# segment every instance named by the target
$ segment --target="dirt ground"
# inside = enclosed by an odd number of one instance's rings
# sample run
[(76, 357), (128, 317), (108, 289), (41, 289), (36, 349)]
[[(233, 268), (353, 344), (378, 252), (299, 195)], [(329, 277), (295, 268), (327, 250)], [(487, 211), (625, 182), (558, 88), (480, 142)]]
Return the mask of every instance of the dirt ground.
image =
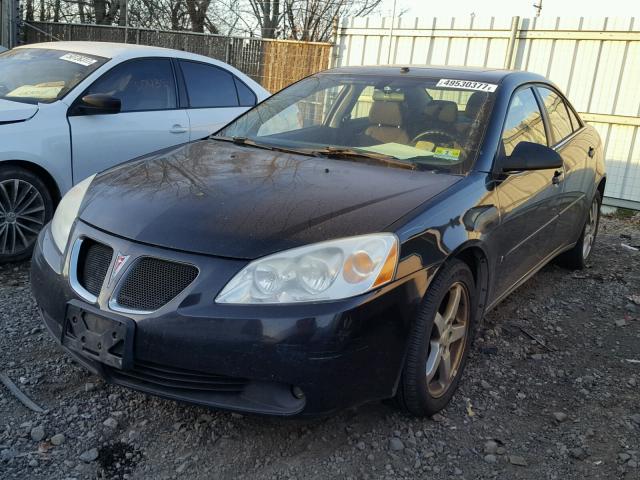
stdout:
[(550, 264), (484, 319), (460, 388), (448, 410), (432, 419), (411, 419), (385, 404), (375, 403), (320, 420), (287, 420), (247, 416), (204, 409), (148, 396), (104, 383), (72, 362), (55, 344), (41, 324), (29, 290), (28, 264), (0, 266), (0, 369), (46, 411), (39, 415), (25, 408), (0, 383), (0, 479), (168, 478), (219, 479), (353, 478), (552, 479), (640, 479), (640, 252), (621, 245), (640, 246), (640, 215), (630, 219), (604, 217), (590, 269), (572, 272)]

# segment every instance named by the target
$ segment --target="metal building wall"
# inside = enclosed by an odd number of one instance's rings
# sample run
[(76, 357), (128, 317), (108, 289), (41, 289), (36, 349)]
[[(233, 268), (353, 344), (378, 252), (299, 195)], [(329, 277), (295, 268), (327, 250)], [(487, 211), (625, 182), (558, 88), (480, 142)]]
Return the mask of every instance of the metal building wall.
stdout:
[(345, 19), (338, 29), (333, 62), (334, 66), (385, 64), (463, 65), (530, 70), (547, 76), (566, 93), (583, 118), (599, 131), (604, 141), (608, 172), (606, 204), (640, 209), (640, 18), (525, 18), (467, 17), (455, 18), (377, 19), (367, 18)]

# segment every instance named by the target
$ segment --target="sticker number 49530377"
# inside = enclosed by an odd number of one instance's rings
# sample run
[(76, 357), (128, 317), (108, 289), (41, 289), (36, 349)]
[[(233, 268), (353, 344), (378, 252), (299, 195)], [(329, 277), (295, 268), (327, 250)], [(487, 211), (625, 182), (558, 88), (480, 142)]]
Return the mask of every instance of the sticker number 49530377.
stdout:
[(440, 79), (436, 86), (441, 87), (445, 87), (461, 89), (481, 91), (490, 92), (494, 92), (498, 86), (495, 84), (486, 83), (482, 82), (461, 80), (448, 79)]

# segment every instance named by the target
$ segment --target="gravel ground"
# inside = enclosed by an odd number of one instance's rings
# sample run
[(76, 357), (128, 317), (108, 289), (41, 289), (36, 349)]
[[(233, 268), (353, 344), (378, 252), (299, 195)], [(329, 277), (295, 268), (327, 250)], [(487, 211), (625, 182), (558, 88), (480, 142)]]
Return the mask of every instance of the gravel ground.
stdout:
[(551, 264), (487, 316), (479, 331), (461, 387), (447, 410), (431, 419), (411, 419), (385, 404), (375, 403), (320, 420), (286, 420), (238, 415), (175, 403), (112, 386), (89, 374), (64, 355), (42, 327), (29, 289), (27, 264), (0, 267), (0, 369), (46, 411), (40, 415), (26, 409), (0, 383), (0, 478), (60, 479), (69, 478), (319, 478), (592, 479), (640, 478), (640, 253), (621, 245), (640, 245), (640, 216), (630, 219), (604, 218), (590, 269), (572, 273)]

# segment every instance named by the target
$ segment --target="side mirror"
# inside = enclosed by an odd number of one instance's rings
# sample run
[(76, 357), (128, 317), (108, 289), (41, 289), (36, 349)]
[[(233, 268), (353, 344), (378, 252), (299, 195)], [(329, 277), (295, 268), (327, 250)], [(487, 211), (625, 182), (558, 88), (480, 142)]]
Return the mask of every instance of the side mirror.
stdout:
[(121, 109), (121, 100), (117, 98), (104, 94), (93, 94), (82, 97), (76, 109), (77, 114), (85, 115), (106, 114), (113, 114), (120, 113)]
[(502, 158), (501, 167), (503, 172), (551, 169), (563, 167), (563, 162), (562, 158), (555, 150), (544, 145), (523, 141), (517, 144), (511, 155)]

